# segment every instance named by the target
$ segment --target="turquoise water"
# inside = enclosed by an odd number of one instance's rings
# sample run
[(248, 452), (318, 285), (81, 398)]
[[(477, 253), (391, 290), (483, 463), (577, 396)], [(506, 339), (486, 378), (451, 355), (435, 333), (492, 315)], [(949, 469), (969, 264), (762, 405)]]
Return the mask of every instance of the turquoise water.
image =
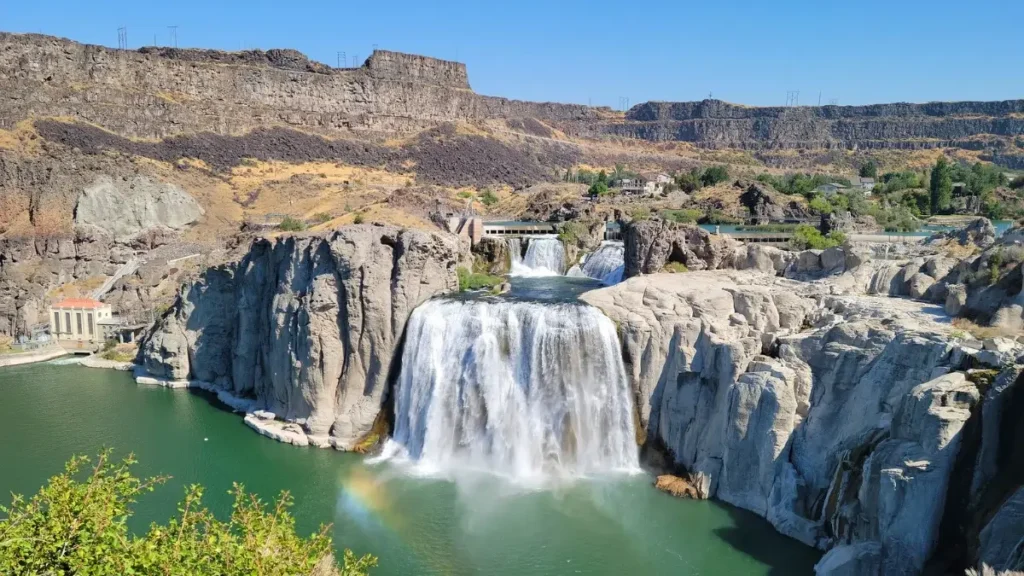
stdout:
[(136, 530), (171, 516), (186, 484), (201, 483), (207, 487), (207, 505), (224, 517), (229, 510), (231, 481), (238, 481), (267, 499), (286, 489), (295, 496), (299, 532), (310, 533), (321, 523), (332, 523), (335, 544), (381, 558), (376, 574), (616, 575), (631, 574), (809, 574), (818, 553), (775, 532), (762, 518), (717, 503), (680, 500), (656, 491), (645, 475), (596, 479), (541, 491), (524, 491), (490, 476), (462, 478), (455, 482), (412, 477), (391, 465), (367, 465), (360, 456), (322, 449), (293, 447), (262, 438), (245, 426), (239, 416), (220, 409), (209, 396), (191, 391), (138, 386), (126, 373), (44, 364), (0, 370), (0, 493), (32, 493), (73, 454), (94, 454), (104, 446), (114, 447), (120, 455), (132, 450), (138, 457), (140, 475), (171, 474), (173, 481), (140, 500), (132, 525)]

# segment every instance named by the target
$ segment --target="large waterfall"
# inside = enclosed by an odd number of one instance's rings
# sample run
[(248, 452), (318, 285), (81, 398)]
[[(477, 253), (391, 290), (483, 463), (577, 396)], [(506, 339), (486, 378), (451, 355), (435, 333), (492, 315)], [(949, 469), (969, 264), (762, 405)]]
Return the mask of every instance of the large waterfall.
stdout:
[(621, 282), (624, 274), (624, 247), (622, 242), (612, 241), (604, 241), (596, 251), (586, 257), (582, 265), (573, 266), (566, 275), (570, 276), (595, 278), (606, 285), (612, 285)]
[(530, 483), (554, 477), (637, 470), (638, 462), (631, 398), (614, 324), (596, 309), (582, 304), (550, 304), (510, 301), (467, 301), (442, 299), (428, 302), (416, 309), (410, 318), (395, 395), (395, 430), (384, 452), (384, 458), (406, 458), (427, 473), (446, 473), (456, 470), (476, 470), (492, 472)]
[(515, 276), (542, 276), (563, 275), (564, 269), (565, 252), (560, 238), (553, 237), (537, 237), (527, 239), (526, 256), (522, 256), (520, 239), (508, 239), (508, 245), (512, 255), (510, 275)]

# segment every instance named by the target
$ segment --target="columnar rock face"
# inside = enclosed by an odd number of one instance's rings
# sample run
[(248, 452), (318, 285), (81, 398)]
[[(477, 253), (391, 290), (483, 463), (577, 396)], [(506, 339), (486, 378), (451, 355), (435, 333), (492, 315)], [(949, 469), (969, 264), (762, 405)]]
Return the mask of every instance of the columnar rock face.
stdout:
[(751, 107), (735, 105), (716, 100), (705, 100), (700, 102), (649, 102), (635, 106), (629, 111), (625, 122), (605, 126), (606, 130), (625, 136), (649, 140), (681, 140), (717, 148), (820, 148), (857, 146), (861, 148), (925, 148), (947, 146), (972, 147), (966, 140), (977, 135), (1008, 137), (1024, 133), (1024, 120), (1019, 116), (1024, 110), (1024, 100), (993, 102), (939, 102), (923, 104), (882, 104), (866, 106)]
[[(156, 138), (199, 132), (237, 135), (268, 126), (288, 126), (323, 132), (342, 130), (405, 132), (422, 130), (440, 122), (504, 119), (523, 125), (522, 119), (540, 119), (572, 136), (621, 136), (653, 141), (678, 140), (716, 148), (915, 148), (954, 147), (981, 150), (1024, 133), (1024, 100), (854, 106), (750, 107), (713, 100), (697, 102), (649, 102), (633, 107), (625, 116), (607, 109), (571, 104), (523, 102), (472, 93), (464, 64), (379, 50), (357, 68), (334, 68), (312, 61), (295, 50), (246, 51), (231, 53), (209, 50), (158, 48), (123, 51), (41, 35), (0, 33), (0, 88), (7, 98), (0, 114), (0, 128), (34, 116), (83, 118), (124, 136)], [(992, 153), (991, 159), (1008, 165), (1021, 163), (1020, 155)]]
[(957, 526), (956, 514), (943, 518), (951, 482), (971, 484), (968, 464), (979, 449), (972, 432), (969, 454), (958, 460), (966, 426), (981, 403), (981, 391), (967, 367), (989, 365), (999, 370), (1004, 362), (982, 350), (961, 346), (928, 306), (905, 300), (863, 296), (864, 282), (853, 272), (811, 283), (779, 278), (773, 269), (762, 272), (721, 270), (634, 278), (616, 286), (583, 294), (582, 299), (602, 309), (617, 324), (647, 444), (666, 451), (674, 462), (687, 470), (698, 491), (765, 516), (779, 531), (829, 552), (819, 566), (819, 574), (911, 574), (920, 572), (935, 552), (945, 521)]
[(140, 351), (143, 365), (153, 375), (174, 380), (202, 380), (237, 397), (254, 399), (256, 408), (273, 413), (278, 419), (299, 424), (311, 443), (351, 450), (359, 439), (367, 435), (380, 412), (406, 321), (414, 308), (431, 297), (457, 289), (456, 266), (460, 251), (456, 237), (380, 226), (351, 226), (324, 236), (292, 237), (255, 241), (246, 257), (237, 263), (208, 271), (201, 280), (184, 288), (176, 305), (159, 323)]
[(0, 114), (0, 128), (30, 117), (49, 116), (87, 119), (123, 136), (161, 138), (186, 133), (240, 134), (269, 126), (290, 126), (323, 131), (356, 129), (394, 131), (419, 130), (443, 121), (495, 118), (534, 118), (572, 121), (610, 114), (608, 110), (584, 106), (525, 102), (480, 96), (470, 91), (464, 64), (386, 51), (375, 51), (361, 67), (336, 69), (308, 60), (303, 54), (289, 50), (228, 52), (163, 48), (123, 51), (46, 36), (0, 33), (0, 86), (8, 100)]

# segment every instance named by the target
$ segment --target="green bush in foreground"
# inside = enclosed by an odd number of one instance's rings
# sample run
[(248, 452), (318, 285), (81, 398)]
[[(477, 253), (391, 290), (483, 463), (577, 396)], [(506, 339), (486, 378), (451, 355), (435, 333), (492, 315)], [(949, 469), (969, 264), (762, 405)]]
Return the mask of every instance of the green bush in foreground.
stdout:
[(130, 534), (126, 525), (136, 499), (166, 481), (168, 477), (138, 478), (129, 470), (136, 462), (132, 455), (118, 463), (110, 462), (110, 450), (99, 455), (94, 466), (87, 457), (73, 457), (65, 466), (65, 472), (53, 477), (31, 500), (15, 494), (10, 507), (0, 506), (0, 574), (15, 576), (34, 574), (109, 576), (132, 574), (191, 575), (278, 575), (363, 576), (377, 561), (370, 555), (359, 558), (346, 549), (341, 567), (334, 565), (328, 525), (305, 539), (295, 533), (294, 519), (288, 511), (293, 501), (286, 491), (269, 507), (236, 483), (231, 493), (235, 498), (229, 522), (219, 521), (202, 503), (203, 487), (190, 485), (175, 517), (165, 525), (152, 524), (144, 537)]
[(800, 225), (795, 229), (791, 242), (796, 249), (825, 249), (841, 245), (847, 240), (843, 233), (836, 231), (831, 232), (827, 235), (822, 235), (818, 229), (808, 225)]
[(460, 291), (486, 289), (492, 288), (503, 282), (502, 277), (480, 273), (476, 273), (464, 267), (458, 267), (457, 273)]

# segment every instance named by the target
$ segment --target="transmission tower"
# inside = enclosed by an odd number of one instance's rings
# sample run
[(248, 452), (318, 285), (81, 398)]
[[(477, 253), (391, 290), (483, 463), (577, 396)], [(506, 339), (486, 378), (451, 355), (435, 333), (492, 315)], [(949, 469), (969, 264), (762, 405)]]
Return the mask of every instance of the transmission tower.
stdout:
[(178, 25), (171, 25), (173, 26), (168, 26), (171, 43), (174, 48), (178, 48), (177, 35), (177, 31)]
[(829, 100), (829, 105), (834, 106), (838, 105), (838, 99), (834, 99), (834, 98)]
[(118, 48), (121, 50), (127, 50), (127, 43), (128, 45), (127, 36), (127, 28), (124, 26), (117, 28), (118, 36)]
[(786, 102), (786, 107), (793, 106), (799, 106), (799, 90), (791, 90), (787, 91)]

